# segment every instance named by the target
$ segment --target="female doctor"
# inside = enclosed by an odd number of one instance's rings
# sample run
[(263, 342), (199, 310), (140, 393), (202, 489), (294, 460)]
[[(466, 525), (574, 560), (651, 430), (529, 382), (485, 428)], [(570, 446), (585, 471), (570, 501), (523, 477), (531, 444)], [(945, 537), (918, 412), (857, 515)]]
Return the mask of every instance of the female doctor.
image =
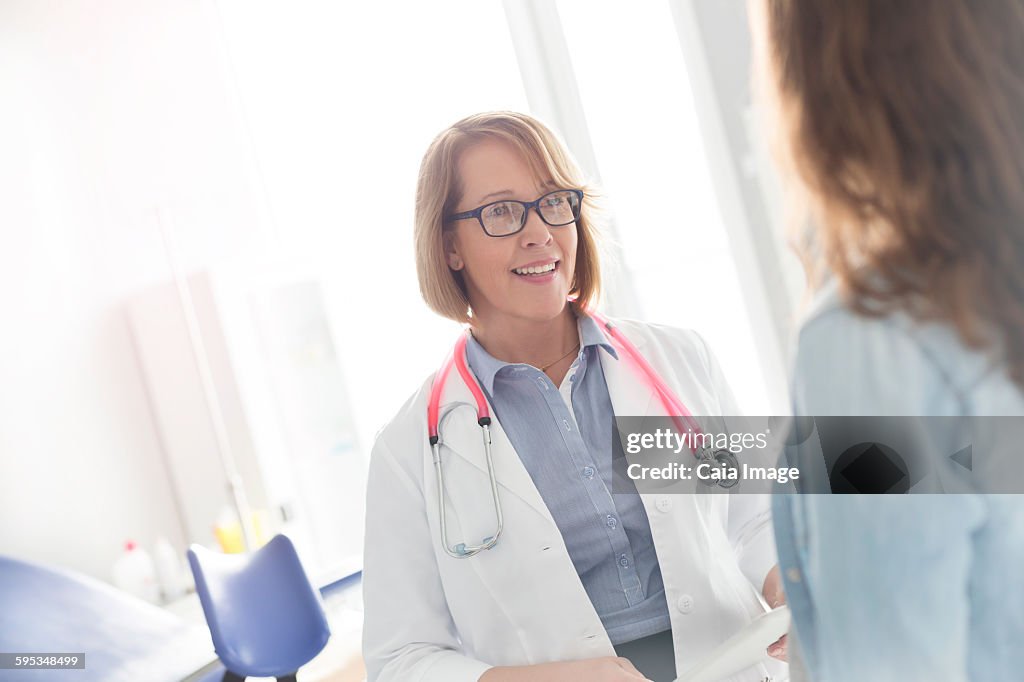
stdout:
[[(601, 285), (591, 198), (570, 155), (548, 128), (524, 114), (500, 112), (468, 116), (441, 133), (432, 143), (421, 164), (416, 201), (417, 268), (423, 297), (434, 311), (469, 326), (458, 360), (465, 365), (446, 374), (437, 401), (437, 449), (443, 470), (443, 509), (428, 427), (428, 408), (437, 377), (431, 375), (377, 436), (369, 471), (364, 564), (364, 655), (370, 682), (447, 682), (671, 680), (764, 610), (783, 601), (767, 500), (753, 495), (669, 495), (611, 494), (612, 422), (614, 415), (664, 414), (652, 383), (587, 313)], [(693, 414), (739, 414), (713, 356), (694, 332), (623, 320), (617, 327)], [(784, 650), (781, 640), (755, 665), (732, 679), (758, 681), (785, 677)], [(489, 424), (491, 479), (479, 404), (485, 398)]]

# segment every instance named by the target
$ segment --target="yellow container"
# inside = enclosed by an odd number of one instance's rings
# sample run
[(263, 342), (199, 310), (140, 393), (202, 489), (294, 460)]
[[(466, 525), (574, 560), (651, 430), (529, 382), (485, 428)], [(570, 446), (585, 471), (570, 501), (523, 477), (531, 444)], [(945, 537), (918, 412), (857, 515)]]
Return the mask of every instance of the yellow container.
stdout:
[[(224, 515), (214, 527), (214, 534), (224, 553), (241, 553), (245, 551), (244, 537), (241, 525), (235, 517), (231, 514), (232, 520), (228, 521)], [(267, 525), (265, 522), (266, 514), (263, 510), (253, 510), (250, 515), (254, 536), (255, 546), (249, 549), (254, 550), (262, 547), (268, 540), (266, 529)]]

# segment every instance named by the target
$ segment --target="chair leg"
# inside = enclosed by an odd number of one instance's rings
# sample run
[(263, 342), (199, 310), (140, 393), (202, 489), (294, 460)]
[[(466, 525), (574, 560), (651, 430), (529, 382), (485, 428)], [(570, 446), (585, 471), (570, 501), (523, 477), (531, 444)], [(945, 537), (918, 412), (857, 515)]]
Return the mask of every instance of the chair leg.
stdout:
[[(247, 678), (239, 675), (229, 670), (226, 670), (222, 679), (221, 682), (244, 682)], [(276, 678), (277, 682), (297, 682), (296, 673), (280, 676)]]

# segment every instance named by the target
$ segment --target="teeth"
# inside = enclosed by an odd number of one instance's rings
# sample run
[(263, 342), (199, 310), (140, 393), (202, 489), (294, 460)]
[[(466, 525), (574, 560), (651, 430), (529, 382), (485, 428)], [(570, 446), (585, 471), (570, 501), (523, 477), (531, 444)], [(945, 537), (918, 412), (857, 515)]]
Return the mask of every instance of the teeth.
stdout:
[(555, 269), (556, 263), (553, 262), (544, 266), (539, 266), (523, 268), (517, 268), (512, 270), (517, 274), (523, 275), (536, 274), (541, 274), (553, 271)]

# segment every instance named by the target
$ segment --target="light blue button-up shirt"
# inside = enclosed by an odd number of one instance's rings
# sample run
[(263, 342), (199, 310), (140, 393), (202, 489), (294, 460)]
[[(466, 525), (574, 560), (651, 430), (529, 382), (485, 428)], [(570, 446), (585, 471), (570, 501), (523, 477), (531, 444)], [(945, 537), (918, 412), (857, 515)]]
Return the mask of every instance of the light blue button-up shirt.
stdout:
[(467, 345), (467, 358), (496, 415), (535, 484), (558, 527), (577, 572), (613, 644), (621, 644), (671, 628), (661, 573), (646, 512), (637, 492), (612, 494), (612, 457), (612, 445), (613, 410), (601, 362), (618, 361), (616, 352), (592, 317), (580, 316), (577, 321), (582, 348), (559, 388), (535, 366), (497, 361), (472, 337)]
[[(1017, 572), (1024, 561), (1024, 496), (979, 494), (862, 495), (780, 494), (773, 496), (773, 512), (779, 558), (797, 637), (809, 679), (825, 682), (865, 680), (1020, 680), (1024, 674), (1024, 583)], [(951, 327), (937, 322), (919, 323), (902, 313), (868, 319), (846, 308), (833, 284), (819, 295), (800, 331), (793, 381), (794, 412), (817, 416), (840, 415), (963, 416), (1005, 415), (1024, 416), (1024, 392), (1010, 381), (1006, 367), (965, 346)], [(932, 465), (955, 466), (944, 458)]]

